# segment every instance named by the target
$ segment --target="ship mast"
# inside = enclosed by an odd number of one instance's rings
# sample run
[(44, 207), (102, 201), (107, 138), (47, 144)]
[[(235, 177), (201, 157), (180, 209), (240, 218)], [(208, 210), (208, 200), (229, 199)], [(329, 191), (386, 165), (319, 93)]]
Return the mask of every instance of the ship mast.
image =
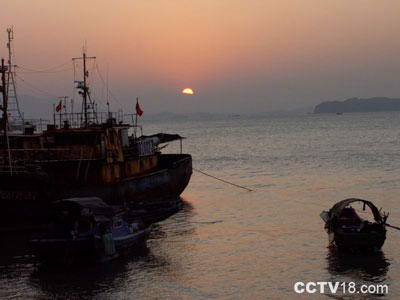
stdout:
[(0, 91), (2, 95), (2, 98), (3, 102), (0, 108), (3, 112), (3, 115), (1, 121), (1, 126), (3, 130), (4, 136), (4, 143), (6, 143), (8, 154), (8, 158), (9, 168), (11, 176), (13, 175), (11, 154), (9, 138), (8, 133), (8, 98), (6, 81), (6, 77), (5, 75), (8, 69), (5, 65), (4, 63), (4, 59), (2, 57), (1, 61), (1, 65), (0, 69), (1, 75), (1, 82)]
[(5, 75), (7, 71), (7, 68), (4, 63), (4, 59), (2, 57), (1, 62), (1, 70), (0, 68), (1, 76), (1, 84), (0, 88), (2, 96), (2, 100), (1, 110), (3, 111), (1, 123), (1, 129), (3, 129), (5, 140), (7, 136), (8, 118), (7, 108), (8, 104), (7, 97), (6, 76)]
[(94, 110), (94, 106), (91, 100), (90, 101), (89, 88), (87, 85), (87, 79), (89, 75), (87, 69), (86, 64), (86, 60), (89, 59), (94, 59), (97, 57), (87, 57), (85, 51), (84, 49), (83, 53), (83, 57), (73, 58), (73, 61), (82, 59), (83, 61), (83, 82), (81, 81), (77, 81), (77, 88), (81, 90), (78, 93), (82, 95), (83, 103), (82, 102), (83, 107), (84, 119), (84, 124), (86, 128), (88, 125), (88, 108), (89, 108), (88, 104), (88, 100), (89, 98), (91, 108)]
[(8, 28), (7, 30), (8, 40), (7, 44), (8, 52), (8, 67), (6, 79), (6, 91), (8, 99), (8, 108), (9, 118), (13, 121), (19, 120), (23, 121), (23, 117), (19, 107), (18, 99), (16, 90), (15, 77), (15, 71), (16, 65), (13, 65), (12, 58), (13, 58), (12, 47), (12, 42), (14, 38), (13, 28)]

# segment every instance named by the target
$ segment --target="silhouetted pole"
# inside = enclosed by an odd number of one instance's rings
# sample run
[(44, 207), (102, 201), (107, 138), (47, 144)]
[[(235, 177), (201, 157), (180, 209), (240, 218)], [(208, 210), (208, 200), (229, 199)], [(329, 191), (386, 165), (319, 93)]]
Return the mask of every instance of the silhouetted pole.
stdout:
[(88, 125), (88, 114), (87, 110), (88, 108), (87, 103), (88, 91), (87, 82), (88, 72), (86, 66), (86, 60), (89, 59), (94, 59), (97, 57), (87, 57), (84, 49), (83, 56), (84, 57), (73, 58), (73, 61), (79, 59), (83, 59), (83, 87), (81, 88), (82, 90), (83, 103), (84, 123), (86, 128)]
[(4, 64), (4, 60), (2, 57), (1, 62), (1, 80), (2, 84), (1, 89), (3, 100), (2, 111), (3, 109), (3, 115), (2, 124), (4, 132), (4, 142), (6, 143), (8, 154), (8, 161), (10, 170), (10, 174), (12, 177), (13, 173), (12, 166), (12, 162), (10, 146), (8, 134), (8, 115), (7, 111), (8, 107), (8, 98), (6, 84), (5, 76), (6, 68)]
[(4, 132), (4, 136), (6, 140), (7, 137), (7, 126), (8, 122), (7, 107), (8, 105), (7, 96), (6, 81), (5, 76), (6, 68), (4, 64), (4, 58), (2, 58), (1, 61), (1, 83), (2, 81), (1, 89), (3, 101), (2, 106), (3, 114), (2, 125)]

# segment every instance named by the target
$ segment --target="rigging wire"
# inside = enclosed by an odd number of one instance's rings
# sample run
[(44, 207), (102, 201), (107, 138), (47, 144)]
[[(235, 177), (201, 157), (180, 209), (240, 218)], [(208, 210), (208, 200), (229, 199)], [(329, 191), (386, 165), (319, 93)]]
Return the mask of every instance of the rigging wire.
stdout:
[(57, 98), (58, 96), (53, 94), (53, 93), (38, 88), (33, 85), (25, 80), (25, 79), (20, 76), (18, 72), (18, 75), (16, 75), (16, 79), (17, 78), (27, 86), (36, 91), (47, 96), (54, 97), (52, 98)]
[(53, 71), (20, 71), (17, 73), (32, 74), (49, 74), (65, 72), (70, 71), (73, 69), (71, 68), (67, 69), (65, 69)]
[(108, 86), (101, 74), (98, 64), (96, 62), (96, 70), (98, 75), (101, 80), (101, 81), (106, 88), (107, 86), (107, 91), (109, 95), (106, 96), (111, 96), (115, 102), (116, 101), (119, 104), (121, 108), (125, 110), (125, 106), (119, 101), (118, 100), (108, 87)]
[[(19, 71), (16, 76), (23, 85), (28, 88), (41, 94), (47, 96), (54, 98), (58, 98), (59, 96), (45, 90), (37, 87), (33, 84), (24, 79), (20, 74), (42, 73), (57, 73), (69, 71), (73, 70), (73, 76), (74, 82), (72, 96), (73, 103), (76, 99), (76, 90), (75, 83), (77, 80), (77, 66), (75, 61), (72, 61), (72, 68), (68, 68), (60, 69), (70, 64), (70, 61), (67, 62), (59, 65), (44, 69), (40, 70), (26, 67), (22, 66), (18, 66), (18, 68), (26, 71)], [(125, 107), (109, 89), (107, 84), (101, 74), (98, 64), (94, 61), (92, 65), (89, 69), (88, 67), (88, 72), (96, 72), (103, 86), (101, 95), (103, 94), (105, 88), (107, 91), (107, 100), (110, 95), (114, 101), (119, 104), (121, 108)], [(100, 107), (102, 109), (106, 109), (106, 106), (97, 98), (96, 102)], [(96, 98), (96, 92), (94, 89), (92, 97)], [(92, 80), (92, 84), (95, 85), (95, 80)], [(94, 78), (95, 77), (89, 77)]]
[(62, 64), (52, 67), (51, 67), (44, 69), (40, 70), (32, 68), (25, 67), (20, 65), (18, 65), (18, 68), (31, 72), (36, 73), (45, 73), (49, 72), (50, 73), (54, 71), (58, 72), (59, 71), (64, 71), (62, 70), (57, 70), (59, 69), (63, 67), (64, 67), (70, 63), (69, 61)]
[[(95, 101), (97, 105), (99, 105), (101, 109), (105, 111), (107, 110), (106, 106), (103, 102), (102, 92), (97, 91), (99, 90), (93, 89), (92, 91), (93, 95), (93, 99), (97, 99)], [(94, 61), (93, 59), (92, 64), (89, 68), (88, 71), (93, 72), (94, 75), (95, 73), (97, 64), (95, 60)], [(89, 77), (89, 78), (93, 86), (97, 86), (97, 81), (95, 76), (94, 76)], [(104, 90), (104, 87), (101, 88)]]

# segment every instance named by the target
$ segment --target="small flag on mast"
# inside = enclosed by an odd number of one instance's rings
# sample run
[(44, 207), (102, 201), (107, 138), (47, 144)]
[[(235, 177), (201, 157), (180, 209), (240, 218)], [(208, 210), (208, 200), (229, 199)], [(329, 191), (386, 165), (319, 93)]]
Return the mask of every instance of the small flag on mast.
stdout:
[(138, 98), (135, 99), (137, 100), (136, 107), (136, 113), (138, 116), (142, 116), (143, 112), (143, 111), (140, 107), (138, 100)]
[(56, 112), (60, 112), (62, 109), (62, 102), (61, 99), (59, 103), (56, 107)]

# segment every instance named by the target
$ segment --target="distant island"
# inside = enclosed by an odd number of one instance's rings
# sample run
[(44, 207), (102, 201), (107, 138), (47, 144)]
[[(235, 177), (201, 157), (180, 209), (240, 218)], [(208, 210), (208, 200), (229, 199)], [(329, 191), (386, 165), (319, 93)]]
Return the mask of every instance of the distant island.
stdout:
[(371, 112), (394, 111), (400, 111), (400, 99), (381, 97), (376, 97), (374, 98), (368, 98), (364, 99), (358, 98), (352, 98), (342, 101), (331, 101), (323, 102), (315, 106), (313, 113), (335, 113), (362, 112)]

